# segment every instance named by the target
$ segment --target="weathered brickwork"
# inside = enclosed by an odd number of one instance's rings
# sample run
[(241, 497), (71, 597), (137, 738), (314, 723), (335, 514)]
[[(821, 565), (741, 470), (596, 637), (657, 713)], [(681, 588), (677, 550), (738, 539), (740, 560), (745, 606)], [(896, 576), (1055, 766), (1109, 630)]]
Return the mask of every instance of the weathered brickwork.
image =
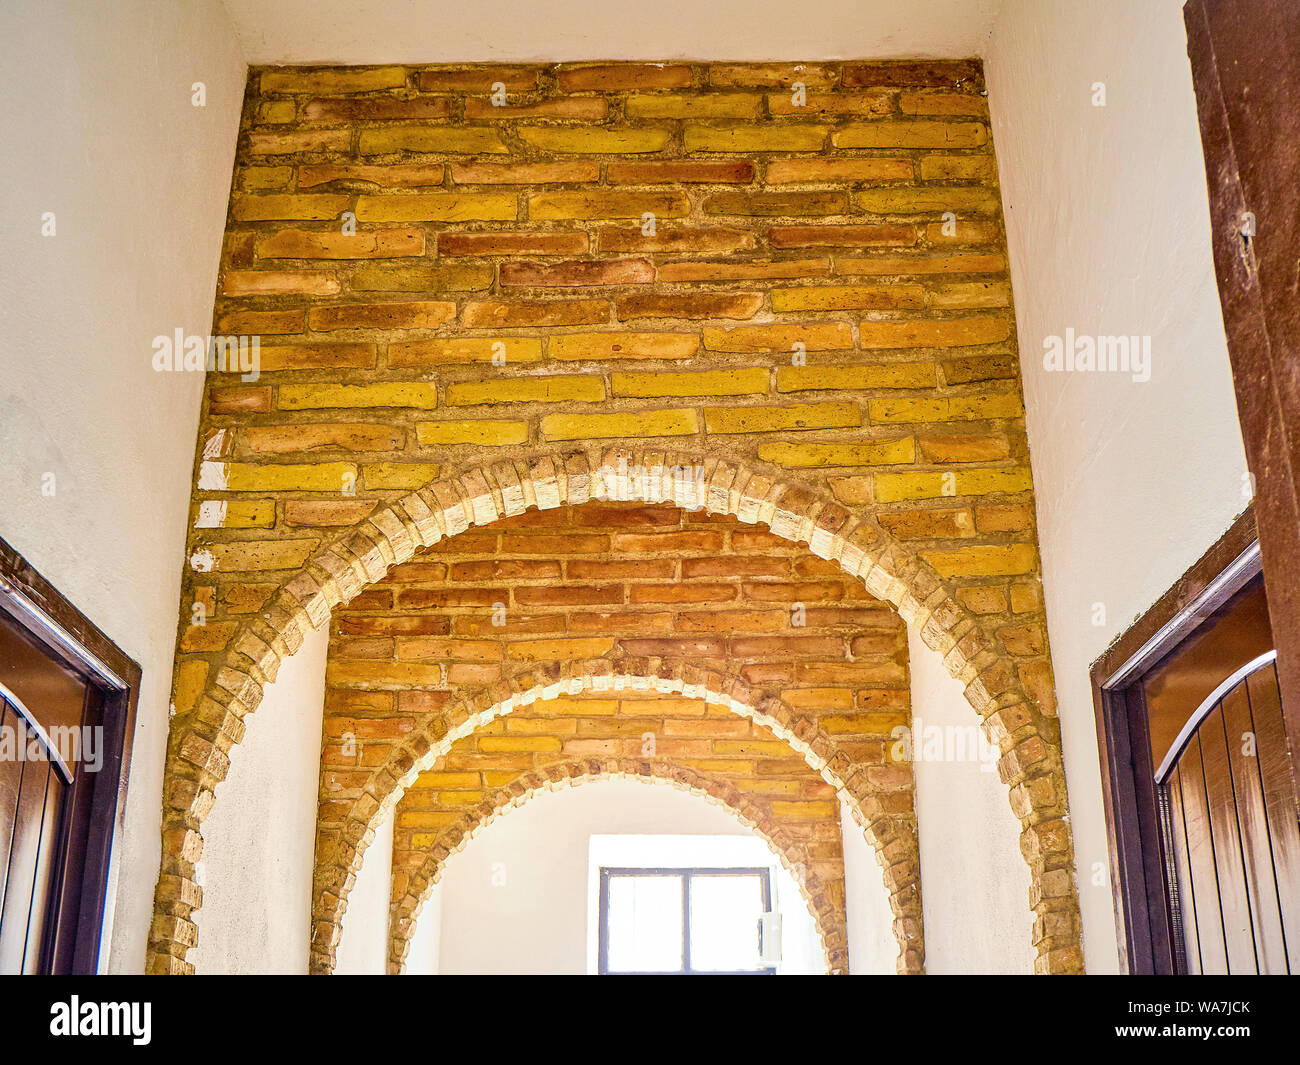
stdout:
[[(852, 785), (842, 795), (873, 842), (886, 877), (903, 971), (919, 971), (923, 960), (918, 851), (910, 765), (900, 758), (899, 731), (910, 724), (906, 633), (896, 612), (835, 565), (734, 517), (622, 502), (534, 511), (446, 540), (396, 568), (332, 616), (317, 854), (333, 858), (317, 868), (316, 928), (319, 968), (330, 969), (341, 913), (358, 860), (337, 838), (357, 807), (400, 758), (410, 735), (443, 711), (456, 689), (491, 684), (536, 664), (605, 659), (683, 663), (738, 678), (752, 689), (747, 706), (778, 699), (790, 707), (795, 732), (805, 743), (819, 735), (818, 759), (852, 767)], [(514, 747), (522, 768), (537, 768), (528, 751), (564, 758), (634, 757), (646, 732), (654, 733), (656, 757), (698, 773), (716, 774), (726, 786), (754, 792), (752, 778), (792, 763), (835, 796), (794, 747), (722, 706), (725, 723), (697, 719), (704, 702), (660, 699), (654, 706), (690, 706), (686, 719), (651, 727), (652, 709), (640, 720), (617, 720), (622, 747), (603, 718), (580, 721), (571, 733), (535, 736), (535, 710), (493, 722), (452, 748), (449, 759), (486, 731), (508, 734), (488, 747)], [(827, 948), (841, 969), (845, 948), (840, 921), (833, 923)], [(764, 823), (797, 833), (783, 818), (799, 811), (785, 803), (764, 816)], [(756, 726), (769, 737), (762, 745), (751, 743)], [(746, 752), (765, 752), (757, 767)]]
[(421, 904), (440, 876), (447, 858), (504, 811), (520, 805), (539, 792), (595, 779), (619, 776), (674, 784), (726, 807), (764, 838), (796, 879), (814, 916), (828, 972), (848, 972), (843, 853), (836, 792), (774, 733), (721, 707), (711, 707), (699, 700), (625, 694), (617, 698), (582, 696), (534, 703), (460, 741), (416, 780), (398, 805), (394, 836), (389, 972), (401, 972)]
[[(302, 634), (416, 549), (529, 508), (611, 498), (661, 502), (698, 496), (712, 512), (766, 523), (777, 537), (805, 544), (897, 608), (960, 681), (997, 743), (1031, 874), (1038, 970), (1059, 973), (1081, 968), (1072, 856), (1033, 525), (1033, 501), (994, 163), (978, 63), (598, 65), (253, 71), (241, 133), (213, 332), (261, 336), (261, 378), (208, 375), (182, 613), (185, 623), (201, 603), (206, 624), (181, 628), (151, 969), (187, 971), (203, 821), (263, 685)], [(705, 470), (702, 485), (673, 483), (672, 467)], [(391, 791), (415, 762), (385, 775)], [(381, 788), (364, 823), (383, 812)]]

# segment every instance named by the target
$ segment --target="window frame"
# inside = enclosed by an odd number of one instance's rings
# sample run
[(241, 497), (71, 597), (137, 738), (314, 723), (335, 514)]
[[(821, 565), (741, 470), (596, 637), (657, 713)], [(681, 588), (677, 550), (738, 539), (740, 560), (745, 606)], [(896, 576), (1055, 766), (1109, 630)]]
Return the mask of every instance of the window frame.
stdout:
[(45, 921), (40, 971), (47, 974), (94, 974), (100, 971), (113, 916), (113, 896), (120, 864), (120, 851), (114, 845), (122, 830), (142, 669), (4, 540), (0, 538), (0, 613), (52, 659), (79, 676), (87, 686), (87, 706), (82, 719), (93, 710), (102, 734), (103, 762), (98, 772), (90, 773), (83, 762), (77, 763), (62, 812), (58, 858)]
[[(690, 941), (691, 935), (690, 908), (690, 887), (692, 878), (726, 876), (759, 876), (764, 914), (772, 911), (771, 867), (766, 866), (750, 867), (746, 866), (722, 867), (684, 866), (672, 867), (600, 867), (599, 872), (598, 947), (598, 975), (708, 975), (715, 976), (738, 975), (776, 975), (776, 966), (766, 966), (750, 970), (699, 970), (691, 967)], [(656, 972), (610, 970), (608, 958), (610, 945), (608, 920), (609, 884), (612, 878), (654, 877), (652, 876), (677, 877), (682, 878), (682, 967), (679, 971)]]

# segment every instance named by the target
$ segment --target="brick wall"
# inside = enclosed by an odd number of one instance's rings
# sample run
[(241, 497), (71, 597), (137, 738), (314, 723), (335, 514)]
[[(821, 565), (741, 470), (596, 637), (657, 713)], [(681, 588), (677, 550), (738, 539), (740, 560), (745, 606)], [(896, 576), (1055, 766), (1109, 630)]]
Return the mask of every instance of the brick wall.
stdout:
[(665, 457), (707, 471), (709, 509), (769, 522), (778, 535), (807, 542), (894, 605), (945, 660), (1004, 752), (1002, 768), (1031, 868), (1039, 970), (1068, 972), (1081, 964), (1065, 794), (1039, 583), (1032, 494), (994, 163), (978, 64), (913, 62), (256, 70), (251, 72), (221, 271), (215, 332), (261, 336), (261, 379), (209, 374), (182, 616), (202, 603), (205, 625), (182, 628), (153, 966), (182, 970), (199, 894), (192, 876), (202, 820), (265, 679), (296, 645), (296, 627), (317, 621), (416, 545), (575, 489), (570, 469), (592, 470), (608, 447), (625, 446), (653, 469)]

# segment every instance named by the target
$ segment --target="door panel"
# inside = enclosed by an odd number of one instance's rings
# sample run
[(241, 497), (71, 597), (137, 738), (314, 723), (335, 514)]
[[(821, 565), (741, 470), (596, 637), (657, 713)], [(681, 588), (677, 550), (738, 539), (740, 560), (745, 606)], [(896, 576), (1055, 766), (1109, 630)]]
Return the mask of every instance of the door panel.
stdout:
[(1153, 748), (1151, 778), (1164, 814), (1162, 846), (1172, 932), (1180, 948), (1179, 968), (1190, 973), (1289, 973), (1296, 942), (1300, 942), (1300, 843), (1277, 673), (1262, 579), (1255, 578), (1144, 678), (1145, 710)]

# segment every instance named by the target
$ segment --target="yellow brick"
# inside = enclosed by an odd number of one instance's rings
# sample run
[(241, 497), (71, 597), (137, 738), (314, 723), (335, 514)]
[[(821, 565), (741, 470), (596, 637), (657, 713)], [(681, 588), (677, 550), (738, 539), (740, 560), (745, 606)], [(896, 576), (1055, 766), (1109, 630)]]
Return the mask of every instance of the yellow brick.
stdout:
[(785, 407), (759, 407), (705, 408), (706, 431), (719, 434), (806, 430), (830, 428), (855, 428), (861, 425), (861, 412), (857, 405), (848, 403), (827, 403), (823, 404), (797, 404)]
[(859, 324), (860, 345), (864, 348), (891, 348), (969, 346), (1003, 342), (1010, 336), (1011, 324), (1009, 318), (997, 316), (906, 321), (898, 322), (864, 321)]
[(249, 191), (269, 191), (287, 188), (295, 169), (290, 166), (252, 166), (241, 168), (238, 173), (240, 188)]
[(912, 499), (935, 498), (1029, 491), (1032, 486), (1029, 468), (1023, 467), (1015, 468), (981, 469), (889, 474), (875, 474), (875, 497), (878, 502), (886, 503)]
[(415, 786), (412, 790), (427, 789), (477, 789), (482, 782), (478, 773), (470, 772), (427, 772), (420, 775)]
[(818, 724), (829, 733), (836, 734), (868, 734), (890, 736), (895, 728), (909, 726), (910, 715), (905, 711), (891, 713), (863, 713), (852, 715), (834, 715), (818, 717)]
[(987, 107), (983, 96), (971, 93), (905, 92), (900, 95), (900, 109), (906, 114), (951, 115), (965, 115), (982, 116), (986, 114)]
[(835, 802), (822, 801), (792, 802), (776, 800), (771, 803), (772, 812), (775, 817), (790, 820), (802, 821), (830, 819), (837, 816), (838, 808)]
[(265, 102), (259, 105), (257, 111), (257, 122), (264, 124), (283, 124), (295, 121), (297, 110), (297, 103), (292, 100), (279, 100)]
[[(349, 461), (317, 464), (272, 464), (260, 465), (240, 463), (215, 464), (224, 468), (213, 471), (225, 490), (233, 492), (277, 491), (313, 491), (340, 492), (346, 483), (355, 479), (358, 467)], [(199, 488), (205, 487), (207, 468), (205, 463), (204, 473)]]
[(1019, 397), (1014, 393), (992, 393), (949, 397), (911, 398), (906, 397), (874, 399), (869, 402), (869, 416), (872, 423), (883, 424), (944, 421), (955, 420), (977, 420), (1020, 417), (1024, 412)]
[(611, 375), (613, 395), (618, 396), (645, 397), (664, 396), (712, 396), (766, 393), (769, 386), (770, 374), (766, 367), (689, 373), (615, 373)]
[(800, 343), (807, 350), (847, 350), (853, 347), (851, 326), (842, 322), (780, 325), (740, 326), (728, 328), (707, 327), (703, 333), (704, 347), (712, 351), (740, 353), (770, 351), (793, 352)]
[(774, 116), (793, 116), (797, 117), (854, 115), (868, 116), (892, 113), (893, 107), (892, 94), (887, 92), (873, 93), (806, 93), (797, 104), (790, 93), (769, 94), (767, 98), (769, 113)]
[(824, 145), (828, 127), (820, 125), (799, 125), (781, 126), (752, 124), (728, 126), (722, 125), (714, 126), (689, 124), (685, 127), (684, 142), (686, 151), (751, 152), (820, 151)]
[(292, 540), (271, 540), (237, 541), (204, 545), (195, 549), (191, 556), (191, 567), (200, 572), (209, 571), (219, 572), (300, 569), (320, 542), (315, 539), (296, 539)]
[(517, 734), (550, 734), (572, 735), (577, 733), (577, 721), (573, 719), (564, 719), (550, 716), (538, 719), (533, 719), (511, 713), (505, 720), (505, 726), (508, 733)]
[(794, 159), (774, 160), (767, 165), (766, 184), (842, 183), (899, 180), (911, 180), (914, 173), (912, 160), (908, 158), (869, 158), (865, 159)]
[(841, 83), (841, 66), (835, 63), (744, 63), (715, 63), (708, 66), (709, 84), (716, 86), (733, 86), (766, 88), (789, 91), (794, 83), (798, 82), (810, 89), (829, 89)]
[(1017, 575), (1033, 572), (1035, 565), (1035, 551), (1032, 545), (1024, 544), (976, 546), (946, 550), (923, 551), (920, 556), (933, 567), (940, 577), (977, 577)]
[(699, 337), (693, 333), (654, 333), (608, 332), (589, 334), (573, 334), (552, 336), (548, 342), (548, 356), (560, 360), (657, 359), (674, 359), (692, 357), (699, 348)]
[(529, 218), (535, 220), (572, 219), (611, 219), (628, 218), (640, 220), (645, 213), (652, 213), (659, 219), (685, 217), (690, 211), (689, 197), (679, 191), (609, 191), (531, 192), (528, 197)]
[(453, 806), (474, 805), (482, 801), (484, 793), (480, 791), (449, 792), (445, 791), (439, 794), (439, 801), (440, 805)]
[(613, 154), (658, 152), (667, 147), (672, 137), (672, 131), (667, 129), (538, 128), (520, 127), (518, 134), (526, 143), (550, 152), (566, 154)]
[(399, 66), (336, 68), (325, 70), (300, 70), (289, 68), (263, 71), (259, 77), (259, 86), (261, 94), (276, 93), (349, 93), (401, 88), (406, 84), (406, 70)]
[(502, 357), (505, 365), (540, 361), (542, 353), (542, 341), (535, 337), (484, 337), (463, 337), (390, 343), (388, 347), (388, 364), (390, 368), (406, 368), (491, 362)]
[(442, 668), (438, 665), (373, 661), (359, 661), (331, 659), (326, 666), (326, 682), (328, 686), (355, 686), (402, 689), (411, 686), (435, 687), (442, 685)]
[(777, 312), (808, 310), (862, 309), (905, 309), (923, 307), (925, 302), (925, 291), (921, 286), (912, 284), (860, 286), (822, 286), (774, 290), (771, 294), (772, 309)]
[(374, 291), (394, 291), (427, 293), (483, 290), (491, 287), (494, 280), (494, 270), (491, 264), (449, 263), (421, 263), (414, 265), (404, 265), (385, 263), (366, 263), (354, 272), (350, 280), (351, 288), (359, 292)]
[(701, 772), (732, 776), (745, 776), (752, 773), (754, 766), (752, 762), (736, 759), (679, 759), (680, 763)]
[(514, 193), (482, 192), (444, 192), (401, 195), (362, 195), (357, 198), (356, 217), (361, 222), (404, 221), (438, 221), (445, 222), (514, 220), (517, 216), (518, 199)]
[(337, 219), (351, 205), (351, 197), (346, 194), (270, 194), (266, 195), (237, 195), (232, 199), (232, 217), (239, 221), (288, 220), (326, 220)]
[(531, 713), (539, 713), (561, 715), (594, 716), (611, 716), (618, 712), (618, 701), (610, 699), (576, 698), (563, 698), (541, 701), (533, 704), (529, 709)]
[(832, 136), (832, 142), (836, 148), (942, 148), (955, 149), (980, 147), (988, 142), (988, 128), (981, 122), (951, 122), (924, 120), (882, 120), (852, 124), (836, 130)]
[(419, 463), (390, 463), (367, 464), (363, 469), (363, 476), (365, 487), (370, 490), (415, 490), (430, 484), (438, 475), (440, 468), (437, 464)]
[(612, 650), (616, 641), (610, 638), (575, 638), (519, 641), (507, 644), (507, 657), (514, 660), (536, 661), (544, 660), (598, 658)]
[(437, 385), (421, 383), (392, 383), (365, 385), (281, 385), (278, 390), (277, 405), (282, 410), (303, 409), (401, 407), (432, 409), (436, 406)]
[(376, 346), (371, 343), (304, 343), (290, 344), (262, 345), (260, 349), (259, 369), (262, 373), (306, 369), (372, 369), (376, 361)]
[(774, 442), (760, 445), (759, 458), (788, 468), (893, 465), (911, 463), (916, 459), (913, 437), (903, 437), (890, 440), (849, 443), (806, 443)]
[(172, 702), (177, 714), (184, 715), (190, 712), (196, 704), (206, 685), (209, 665), (203, 661), (188, 660), (179, 662), (176, 668)]
[(628, 96), (625, 103), (626, 114), (630, 118), (640, 119), (651, 118), (756, 118), (761, 100), (758, 94), (728, 93), (724, 94), (681, 95), (677, 94), (633, 94)]
[(923, 181), (970, 180), (996, 183), (997, 174), (994, 156), (973, 155), (975, 156), (939, 154), (923, 157), (921, 161), (921, 175)]
[(479, 420), (422, 422), (417, 425), (417, 439), (421, 445), (472, 444), (486, 446), (502, 446), (526, 443), (528, 435), (527, 423), (519, 421)]
[(757, 740), (753, 739), (733, 740), (721, 739), (713, 742), (713, 753), (720, 755), (732, 755), (744, 757), (789, 757), (792, 753), (791, 748), (782, 740)]
[(604, 383), (601, 378), (592, 376), (545, 376), (502, 379), (451, 384), (446, 387), (446, 404), (457, 406), (520, 402), (599, 402), (605, 399)]
[(1005, 282), (982, 281), (978, 282), (935, 285), (930, 288), (929, 301), (931, 307), (941, 309), (992, 308), (1009, 306), (1011, 294), (1009, 284)]
[(862, 190), (854, 195), (854, 202), (868, 213), (887, 214), (931, 213), (950, 211), (959, 212), (991, 213), (999, 208), (999, 199), (996, 193), (985, 188), (929, 186), (921, 188), (882, 188)]
[(543, 438), (554, 441), (606, 438), (672, 436), (692, 435), (699, 430), (697, 411), (691, 410), (656, 410), (630, 413), (578, 415), (556, 414), (547, 416), (541, 420), (541, 430)]
[(923, 388), (933, 388), (937, 381), (934, 363), (928, 362), (907, 362), (864, 365), (836, 366), (821, 365), (783, 366), (777, 368), (777, 391), (782, 392), (847, 389), (856, 390)]
[(359, 153), (364, 156), (389, 154), (402, 151), (463, 154), (504, 153), (509, 150), (493, 128), (467, 126), (442, 127), (395, 126), (395, 127), (362, 129), (359, 140)]
[(523, 753), (527, 752), (546, 753), (558, 753), (563, 749), (562, 740), (557, 737), (501, 736), (483, 736), (478, 741), (478, 749), (485, 753)]
[(272, 499), (245, 501), (207, 501), (192, 508), (193, 528), (272, 528), (275, 523), (275, 504)]

